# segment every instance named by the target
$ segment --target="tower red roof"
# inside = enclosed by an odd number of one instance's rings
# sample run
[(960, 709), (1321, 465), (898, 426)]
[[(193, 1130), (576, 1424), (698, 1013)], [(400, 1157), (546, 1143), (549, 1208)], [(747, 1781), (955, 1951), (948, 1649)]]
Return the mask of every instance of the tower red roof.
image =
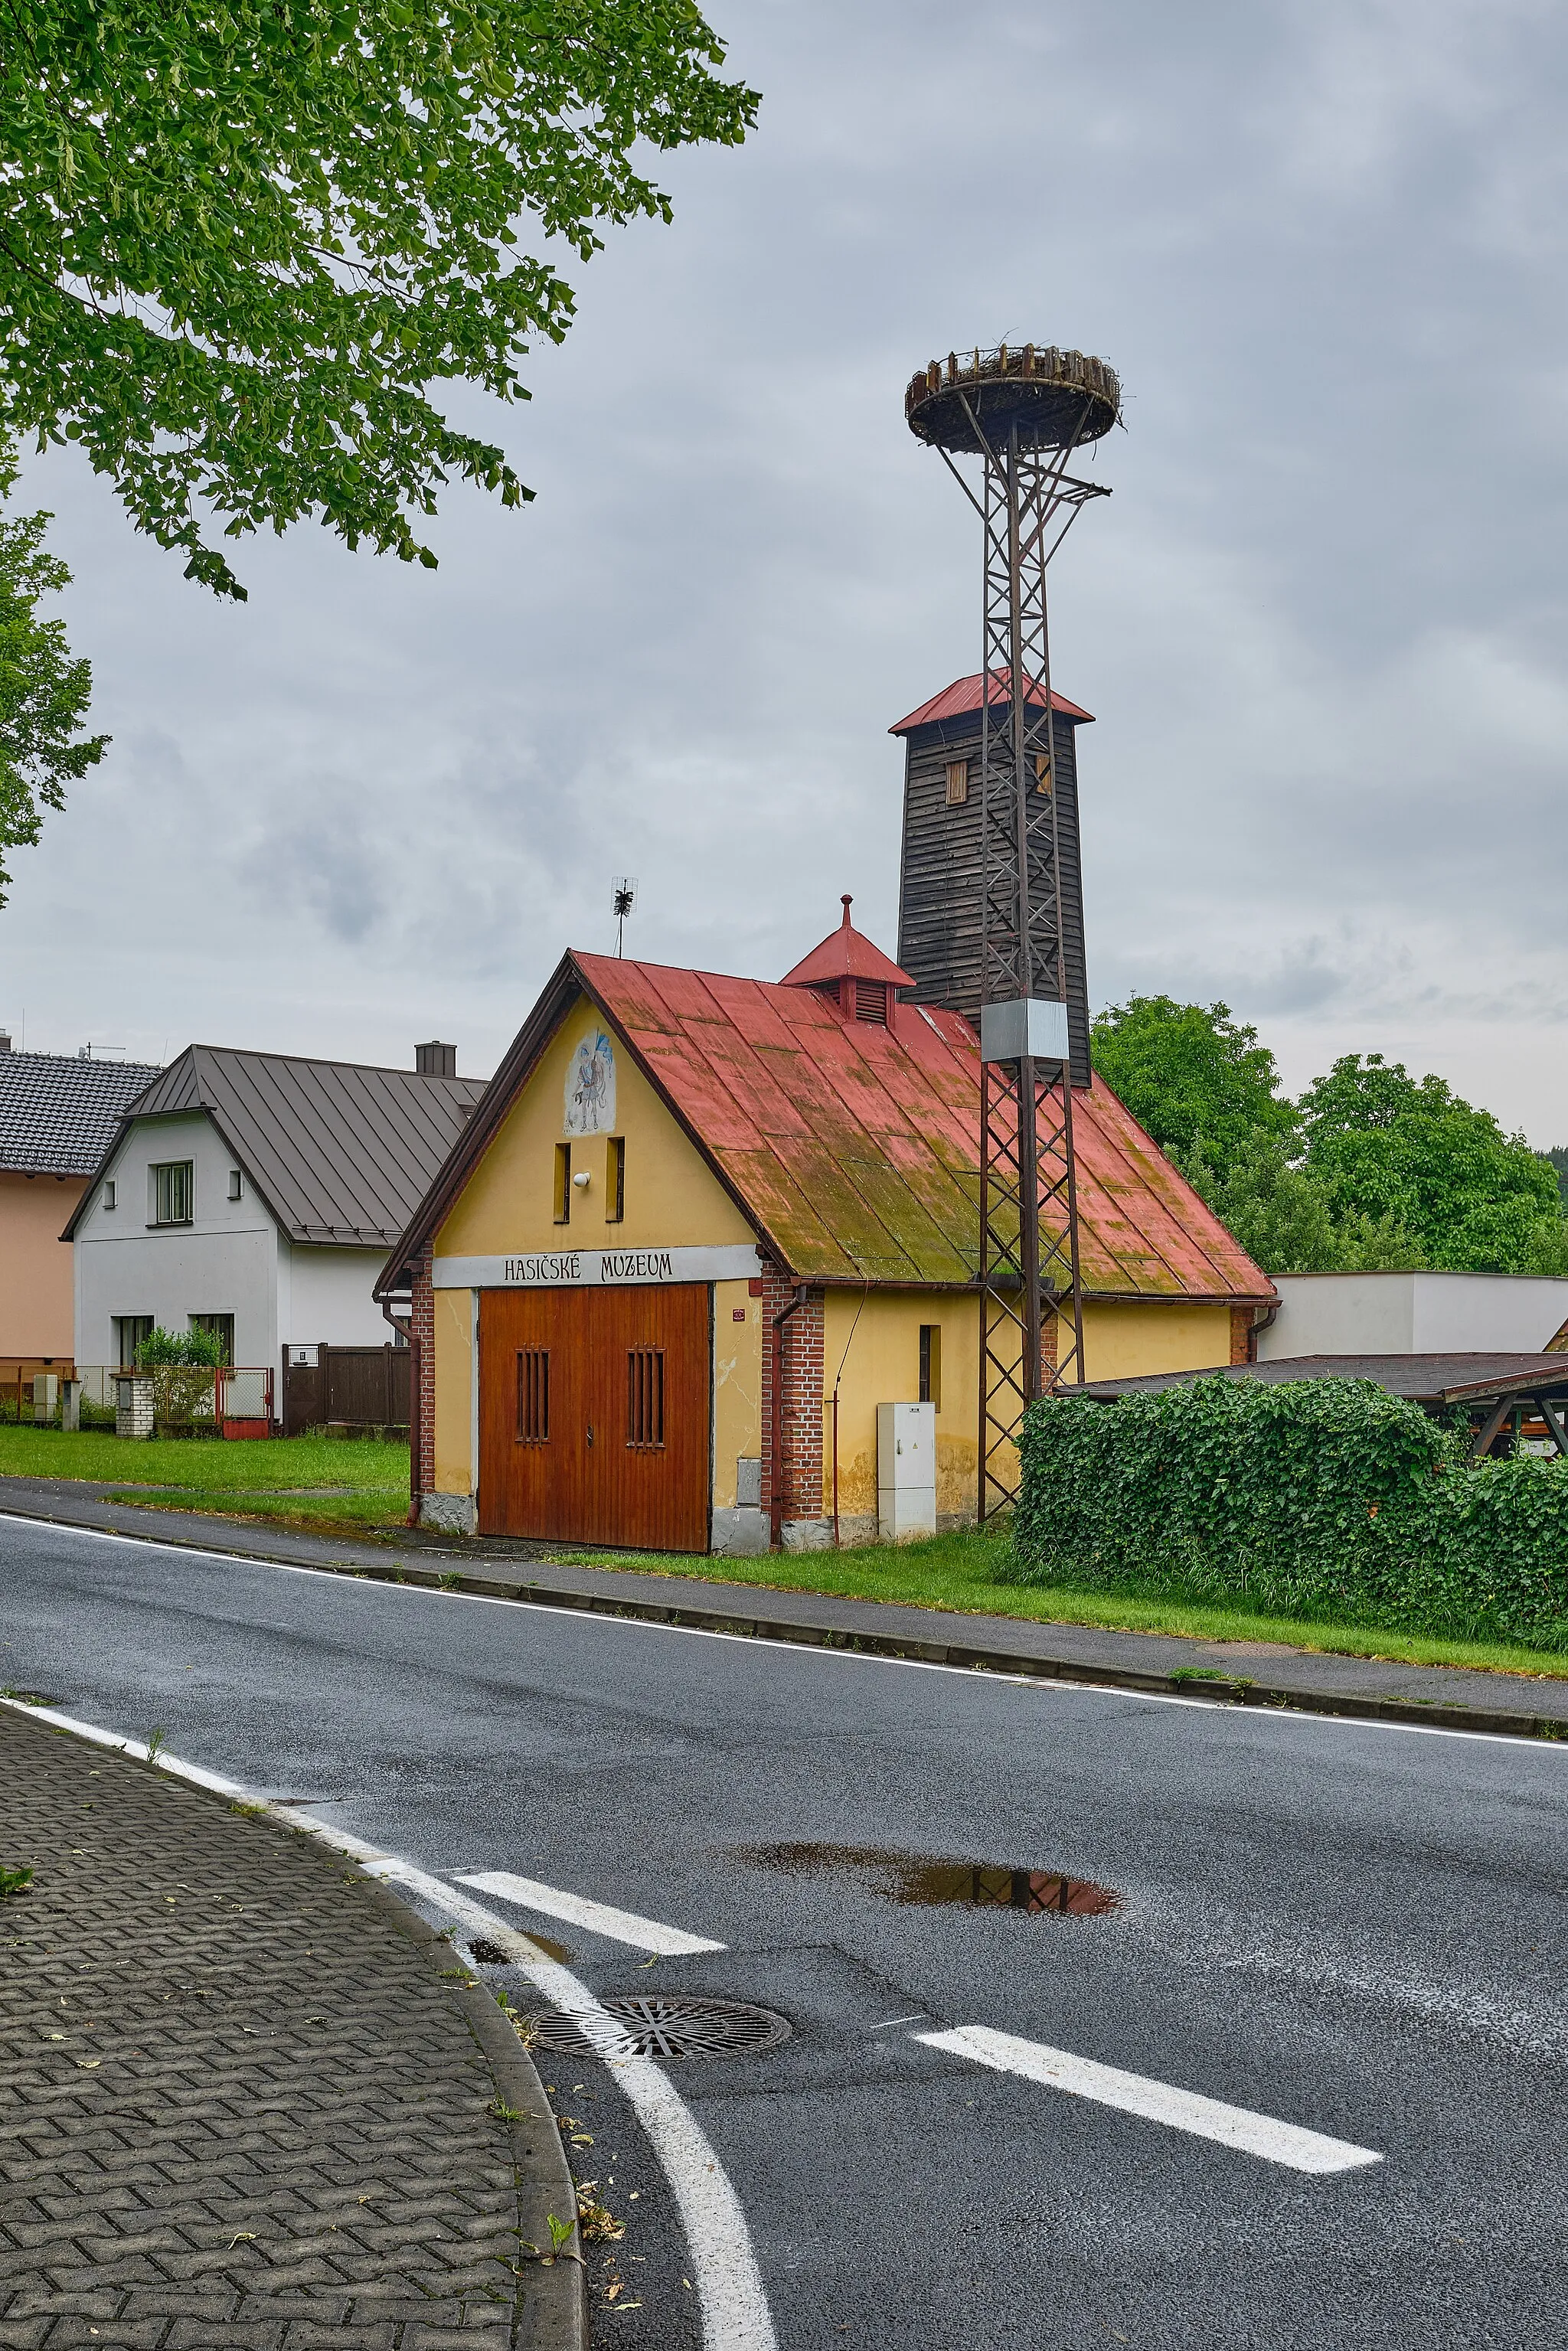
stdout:
[[(887, 730), (893, 735), (904, 735), (923, 726), (979, 711), (982, 705), (981, 674), (977, 673), (957, 680)], [(1051, 696), (1051, 710), (1080, 723), (1093, 723), (1093, 715), (1053, 691)], [(1007, 702), (1010, 690), (1010, 671), (1004, 665), (990, 673), (991, 685), (989, 698), (993, 706)], [(1037, 683), (1030, 682), (1030, 697), (1038, 706), (1043, 704), (1043, 695)]]
[(811, 987), (831, 984), (846, 977), (884, 983), (894, 988), (915, 986), (914, 979), (852, 925), (850, 912), (853, 898), (845, 893), (841, 897), (843, 911), (841, 925), (777, 984), (784, 986)]

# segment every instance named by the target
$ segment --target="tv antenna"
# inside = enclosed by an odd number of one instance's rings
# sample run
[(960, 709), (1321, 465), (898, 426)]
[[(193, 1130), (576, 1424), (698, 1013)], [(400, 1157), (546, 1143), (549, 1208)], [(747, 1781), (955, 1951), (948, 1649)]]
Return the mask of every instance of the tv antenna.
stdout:
[[(1045, 570), (1083, 505), (1109, 492), (1066, 471), (1073, 451), (1096, 442), (1121, 420), (1121, 387), (1102, 360), (1054, 347), (1005, 344), (936, 360), (912, 379), (904, 402), (909, 430), (939, 454), (981, 519), (983, 539), (981, 971), (979, 1513), (982, 1521), (1018, 1500), (1020, 1480), (1018, 1442), (1028, 1405), (1084, 1378), (1082, 1293), (1072, 1123), (1072, 1041), (1070, 1038)], [(956, 459), (981, 459), (978, 496)]]
[(625, 921), (634, 910), (638, 881), (633, 875), (615, 878), (613, 885), (612, 911), (617, 923), (616, 956), (621, 957), (623, 953), (623, 935)]

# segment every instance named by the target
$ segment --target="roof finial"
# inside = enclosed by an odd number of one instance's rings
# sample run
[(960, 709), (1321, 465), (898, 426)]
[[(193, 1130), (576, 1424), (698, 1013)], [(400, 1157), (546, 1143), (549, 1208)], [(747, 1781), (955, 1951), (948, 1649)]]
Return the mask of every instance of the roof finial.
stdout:
[(849, 893), (841, 893), (843, 912), (841, 927), (847, 928), (852, 927), (850, 911), (852, 902), (852, 896)]

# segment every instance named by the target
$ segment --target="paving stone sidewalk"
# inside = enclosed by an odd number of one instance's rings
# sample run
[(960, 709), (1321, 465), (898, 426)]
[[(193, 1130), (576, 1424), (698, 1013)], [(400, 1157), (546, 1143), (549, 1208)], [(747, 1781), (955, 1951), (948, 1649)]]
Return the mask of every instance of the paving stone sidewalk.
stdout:
[(319, 1843), (143, 1765), (0, 1707), (0, 1868), (33, 1867), (31, 1889), (0, 1898), (0, 2346), (171, 2351), (297, 2351), (329, 2342), (340, 2351), (579, 2351), (581, 2273), (570, 2262), (541, 2269), (524, 2243), (547, 2239), (546, 2206), (569, 2219), (574, 2211), (556, 2127), (526, 2053), (452, 1946)]

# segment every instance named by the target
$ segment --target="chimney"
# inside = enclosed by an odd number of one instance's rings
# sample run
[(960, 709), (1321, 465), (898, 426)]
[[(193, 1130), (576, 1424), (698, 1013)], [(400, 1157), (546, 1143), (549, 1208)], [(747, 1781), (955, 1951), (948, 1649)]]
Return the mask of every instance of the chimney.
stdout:
[(456, 1078), (456, 1049), (455, 1044), (433, 1040), (415, 1045), (415, 1070), (417, 1074), (444, 1078)]

